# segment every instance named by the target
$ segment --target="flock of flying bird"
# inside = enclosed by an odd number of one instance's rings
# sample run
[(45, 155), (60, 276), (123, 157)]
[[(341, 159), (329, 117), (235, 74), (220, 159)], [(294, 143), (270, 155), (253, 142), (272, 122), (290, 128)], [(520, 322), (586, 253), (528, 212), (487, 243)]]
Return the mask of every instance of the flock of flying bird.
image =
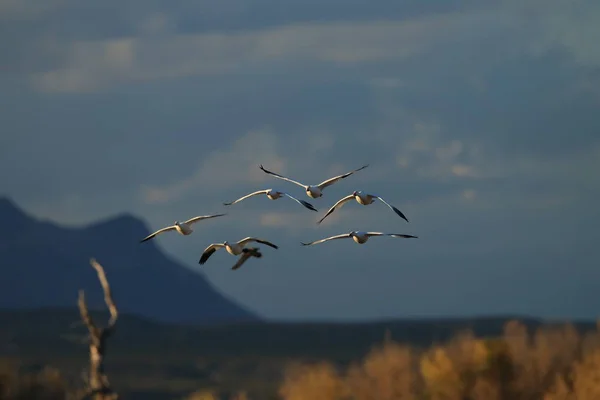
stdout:
[[(212, 243), (204, 250), (198, 264), (205, 264), (211, 255), (223, 247), (230, 255), (239, 256), (237, 263), (232, 267), (233, 271), (239, 268), (250, 258), (254, 257), (259, 258), (263, 256), (258, 247), (245, 247), (249, 243), (254, 242), (266, 245), (278, 250), (278, 246), (266, 240), (253, 237), (247, 237), (237, 242)], [(266, 169), (260, 164), (260, 169), (266, 173), (275, 177), (295, 184), (303, 188), (307, 196), (313, 199), (322, 198), (324, 189), (345, 178), (367, 167), (367, 165), (344, 174), (333, 177), (315, 185), (306, 185)], [(379, 200), (407, 222), (409, 222), (405, 215), (398, 209), (379, 196), (361, 191), (355, 191), (337, 201), (317, 223), (319, 224), (337, 209), (341, 208), (344, 204), (354, 199), (358, 203), (362, 205), (369, 205)], [(352, 232), (337, 235), (317, 240), (308, 243), (300, 242), (305, 246), (319, 244), (331, 240), (346, 238), (352, 238), (357, 244), (365, 244), (372, 236), (386, 236), (400, 238), (418, 238), (412, 235), (377, 232), (351, 231)], [(141, 242), (147, 241), (164, 232), (175, 231), (186, 236), (193, 233), (192, 224), (203, 220), (227, 215), (223, 213), (195, 217), (183, 222), (175, 221), (173, 225), (160, 229), (144, 238)], [(222, 203), (226, 206), (232, 205), (254, 196), (264, 195), (271, 200), (276, 200), (284, 196), (293, 200), (308, 209), (317, 212), (316, 208), (308, 202), (297, 198), (285, 192), (269, 189), (262, 189), (246, 195), (232, 202)]]

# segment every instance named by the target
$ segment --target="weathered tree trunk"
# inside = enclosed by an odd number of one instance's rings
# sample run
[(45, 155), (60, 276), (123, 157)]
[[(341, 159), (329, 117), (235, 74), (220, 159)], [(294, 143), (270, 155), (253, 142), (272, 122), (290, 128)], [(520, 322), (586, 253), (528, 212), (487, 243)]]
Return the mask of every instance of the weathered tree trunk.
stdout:
[(111, 315), (108, 324), (105, 328), (97, 328), (89, 313), (85, 300), (84, 290), (80, 290), (79, 295), (78, 304), (81, 317), (89, 332), (89, 355), (90, 359), (88, 375), (88, 388), (83, 398), (90, 398), (96, 400), (114, 400), (119, 397), (111, 388), (104, 371), (104, 360), (106, 349), (106, 340), (114, 331), (116, 322), (118, 317), (118, 312), (112, 298), (110, 287), (105, 275), (103, 267), (93, 258), (90, 262), (93, 268), (97, 271), (99, 279), (103, 289), (105, 302)]

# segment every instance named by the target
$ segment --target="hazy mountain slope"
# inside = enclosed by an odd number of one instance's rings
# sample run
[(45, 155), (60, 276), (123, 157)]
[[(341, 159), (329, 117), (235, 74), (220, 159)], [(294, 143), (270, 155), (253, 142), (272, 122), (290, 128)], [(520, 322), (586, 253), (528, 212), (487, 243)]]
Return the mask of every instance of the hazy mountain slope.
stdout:
[(121, 312), (132, 313), (166, 322), (199, 323), (256, 320), (257, 316), (222, 295), (200, 275), (169, 259), (150, 241), (140, 247), (139, 240), (151, 232), (142, 221), (130, 215), (122, 215), (78, 229), (61, 227), (49, 222), (39, 221), (27, 215), (8, 199), (0, 197), (0, 294), (0, 308), (71, 307), (75, 305), (78, 289), (85, 289), (91, 307), (103, 307), (101, 290), (94, 271), (89, 265), (89, 257), (95, 257), (104, 265)]

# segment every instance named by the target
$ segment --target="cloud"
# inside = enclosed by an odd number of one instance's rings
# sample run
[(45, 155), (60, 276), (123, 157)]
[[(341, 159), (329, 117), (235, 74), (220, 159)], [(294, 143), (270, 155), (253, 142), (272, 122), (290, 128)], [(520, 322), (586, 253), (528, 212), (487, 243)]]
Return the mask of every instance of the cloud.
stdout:
[(178, 181), (162, 187), (145, 186), (141, 187), (143, 200), (148, 203), (163, 203), (179, 199), (194, 190), (214, 192), (233, 187), (250, 184), (263, 184), (267, 180), (265, 174), (258, 168), (257, 160), (285, 173), (286, 169), (286, 162), (278, 154), (278, 150), (280, 138), (271, 132), (264, 130), (262, 131), (252, 131), (238, 138), (227, 148), (220, 150), (216, 150), (206, 157), (192, 174)]
[(301, 68), (308, 63), (328, 64), (336, 68), (380, 61), (405, 59), (447, 43), (452, 34), (464, 35), (466, 31), (486, 20), (492, 23), (498, 23), (492, 13), (468, 13), (426, 16), (413, 21), (372, 21), (361, 23), (336, 22), (332, 23), (308, 23), (277, 27), (263, 30), (229, 33), (169, 34), (149, 37), (141, 36), (95, 41), (77, 41), (68, 45), (68, 54), (63, 67), (31, 76), (33, 85), (43, 91), (71, 92), (95, 90), (123, 83), (198, 75), (238, 74), (250, 70), (265, 69), (290, 69)]
[[(593, 212), (600, 191), (599, 82), (596, 36), (599, 5), (592, 1), (459, 2), (451, 1), (416, 2), (335, 0), (279, 3), (272, 0), (213, 2), (155, 0), (82, 4), (69, 0), (49, 0), (36, 9), (34, 0), (0, 3), (0, 20), (6, 34), (0, 38), (0, 89), (11, 95), (1, 97), (0, 187), (28, 209), (62, 221), (83, 223), (126, 210), (142, 216), (154, 227), (198, 213), (227, 210), (231, 218), (219, 220), (202, 238), (202, 243), (254, 235), (277, 239), (282, 249), (242, 272), (244, 279), (232, 279), (227, 269), (209, 268), (202, 271), (228, 293), (270, 316), (369, 316), (424, 312), (484, 312), (491, 309), (550, 314), (562, 306), (559, 300), (531, 303), (537, 292), (559, 299), (573, 295), (562, 283), (575, 287), (596, 274), (590, 263), (597, 222)], [(258, 169), (258, 164), (310, 184), (370, 163), (370, 167), (328, 188), (323, 199), (310, 200), (320, 213), (311, 212), (288, 199), (253, 198), (226, 209), (222, 203), (270, 185), (304, 197), (301, 187), (269, 177)], [(376, 239), (361, 247), (352, 242), (302, 248), (298, 243), (355, 229), (401, 231), (421, 237), (412, 243)], [(411, 221), (408, 225), (380, 203), (365, 207), (353, 203), (335, 212), (320, 226), (315, 223), (335, 201), (355, 189), (376, 192), (403, 211)], [(198, 243), (173, 236), (158, 240), (174, 257), (193, 267), (198, 257)], [(594, 314), (598, 306), (584, 301), (572, 307), (571, 312)], [(516, 288), (521, 291), (507, 299), (499, 289)], [(338, 305), (329, 302), (332, 287), (337, 291)], [(492, 297), (484, 282), (499, 288)], [(306, 253), (314, 263), (297, 260)], [(436, 297), (421, 288), (435, 289)]]

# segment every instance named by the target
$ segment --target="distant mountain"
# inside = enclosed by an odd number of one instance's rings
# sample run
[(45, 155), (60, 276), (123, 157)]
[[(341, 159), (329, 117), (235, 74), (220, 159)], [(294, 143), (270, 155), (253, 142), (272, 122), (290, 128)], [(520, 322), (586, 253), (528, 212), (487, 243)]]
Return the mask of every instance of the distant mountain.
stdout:
[(37, 220), (21, 210), (9, 199), (0, 197), (0, 295), (0, 308), (16, 309), (48, 307), (75, 307), (79, 289), (84, 289), (90, 308), (104, 307), (101, 289), (95, 271), (89, 266), (89, 258), (94, 257), (104, 266), (120, 311), (135, 314), (163, 322), (196, 324), (230, 322), (257, 321), (258, 317), (218, 292), (203, 276), (169, 259), (151, 241), (139, 246), (139, 240), (151, 232), (141, 220), (131, 215), (125, 214), (81, 228), (62, 227), (50, 222)]

